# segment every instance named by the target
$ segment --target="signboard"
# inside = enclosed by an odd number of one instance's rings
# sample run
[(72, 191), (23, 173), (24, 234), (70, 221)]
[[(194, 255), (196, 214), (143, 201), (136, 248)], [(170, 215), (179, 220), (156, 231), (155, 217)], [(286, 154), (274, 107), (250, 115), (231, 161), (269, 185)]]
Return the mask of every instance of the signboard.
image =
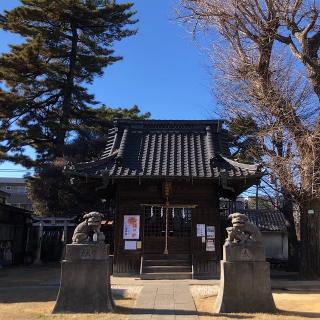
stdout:
[(210, 239), (215, 239), (215, 226), (208, 226), (206, 227), (207, 233), (207, 238)]
[(308, 209), (308, 213), (309, 215), (313, 215), (315, 213), (314, 209)]
[(213, 239), (207, 239), (206, 246), (206, 251), (211, 252), (215, 251), (215, 243)]
[(205, 237), (205, 224), (197, 224), (197, 237)]
[(132, 240), (139, 239), (140, 220), (140, 216), (138, 215), (126, 215), (124, 216), (123, 235), (123, 239), (126, 240)]
[(136, 245), (137, 241), (125, 241), (125, 250), (136, 250)]

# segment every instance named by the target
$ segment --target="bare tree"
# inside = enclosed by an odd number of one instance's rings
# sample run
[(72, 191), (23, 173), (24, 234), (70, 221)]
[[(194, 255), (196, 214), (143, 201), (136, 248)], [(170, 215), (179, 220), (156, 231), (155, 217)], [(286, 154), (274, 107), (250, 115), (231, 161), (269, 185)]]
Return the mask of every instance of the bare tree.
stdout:
[[(193, 24), (195, 31), (202, 30), (214, 34), (211, 55), (211, 60), (215, 69), (215, 90), (218, 100), (223, 107), (226, 114), (231, 118), (241, 115), (250, 115), (257, 123), (257, 136), (263, 145), (265, 164), (280, 183), (287, 200), (291, 198), (300, 205), (301, 217), (301, 274), (306, 277), (318, 277), (320, 273), (320, 138), (319, 100), (320, 96), (320, 61), (319, 57), (320, 37), (319, 9), (314, 1), (286, 0), (181, 0), (183, 10), (181, 14), (184, 20)], [(314, 209), (316, 214), (311, 214), (310, 209)]]

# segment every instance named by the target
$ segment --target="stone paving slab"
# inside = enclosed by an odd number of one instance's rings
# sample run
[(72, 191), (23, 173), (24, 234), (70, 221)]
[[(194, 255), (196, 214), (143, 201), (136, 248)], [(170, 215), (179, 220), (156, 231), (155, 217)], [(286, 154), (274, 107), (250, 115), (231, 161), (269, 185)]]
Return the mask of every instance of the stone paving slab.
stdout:
[(198, 320), (196, 308), (189, 289), (189, 285), (184, 283), (174, 283), (149, 282), (143, 288), (137, 300), (136, 306), (133, 310), (134, 314), (130, 314), (129, 320)]
[[(111, 276), (111, 283), (114, 285), (132, 285), (143, 286), (151, 283), (158, 284), (175, 284), (175, 288), (177, 284), (193, 285), (206, 285), (219, 286), (221, 280), (217, 279), (195, 279), (173, 280), (141, 280), (140, 278), (131, 276), (125, 277), (121, 277)], [(320, 290), (320, 280), (316, 281), (291, 280), (281, 279), (275, 279), (271, 277), (271, 285), (272, 289), (278, 289), (301, 290)], [(59, 281), (57, 279), (56, 285), (59, 285)]]

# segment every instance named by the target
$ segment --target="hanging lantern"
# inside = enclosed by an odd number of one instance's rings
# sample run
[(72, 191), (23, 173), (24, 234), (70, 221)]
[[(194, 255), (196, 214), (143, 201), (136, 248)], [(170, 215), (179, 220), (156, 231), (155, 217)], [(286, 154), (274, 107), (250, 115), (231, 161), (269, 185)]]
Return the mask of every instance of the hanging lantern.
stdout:
[(174, 219), (175, 212), (173, 207), (172, 210), (172, 216)]
[(184, 220), (185, 218), (185, 208), (182, 208), (182, 216)]
[(154, 213), (153, 210), (153, 206), (151, 206), (151, 210), (150, 213), (152, 219)]
[(160, 210), (161, 219), (163, 216), (163, 207), (161, 207), (161, 212)]

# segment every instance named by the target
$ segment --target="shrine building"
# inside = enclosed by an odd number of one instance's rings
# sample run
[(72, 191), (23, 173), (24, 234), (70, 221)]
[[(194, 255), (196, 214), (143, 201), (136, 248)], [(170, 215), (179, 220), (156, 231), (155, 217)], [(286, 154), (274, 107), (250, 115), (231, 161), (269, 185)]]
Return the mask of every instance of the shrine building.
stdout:
[(249, 187), (257, 183), (263, 174), (260, 166), (239, 163), (229, 159), (230, 153), (227, 141), (227, 133), (220, 120), (116, 120), (113, 128), (109, 130), (106, 148), (100, 157), (94, 161), (73, 165), (66, 171), (75, 177), (95, 182), (97, 189), (108, 202), (114, 217), (114, 249), (113, 272), (118, 275), (139, 274), (143, 279), (207, 277), (218, 275), (224, 237), (220, 227), (219, 198), (234, 199)]

